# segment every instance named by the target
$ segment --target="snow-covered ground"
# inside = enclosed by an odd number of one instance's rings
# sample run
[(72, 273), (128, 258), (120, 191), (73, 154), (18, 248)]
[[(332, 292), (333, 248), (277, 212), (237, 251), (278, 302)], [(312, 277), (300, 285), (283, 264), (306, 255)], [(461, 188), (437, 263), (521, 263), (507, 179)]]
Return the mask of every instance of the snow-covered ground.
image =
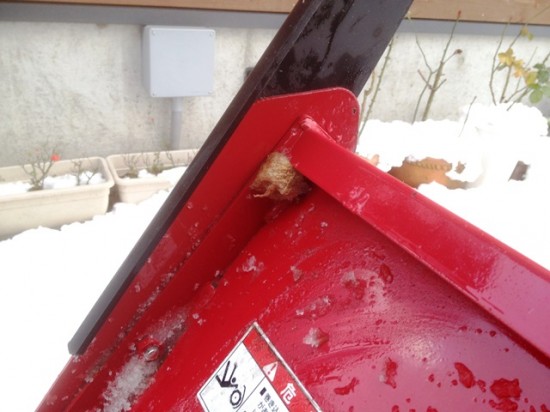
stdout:
[(5, 354), (0, 371), (0, 383), (2, 398), (0, 410), (11, 411), (33, 411), (69, 358), (67, 343), (167, 196), (166, 190), (137, 205), (121, 203), (117, 204), (112, 212), (87, 222), (67, 225), (60, 230), (41, 228), (29, 230), (11, 239), (0, 242), (0, 270), (2, 281), (0, 292), (0, 323), (3, 329), (0, 344), (0, 353)]
[[(84, 223), (75, 223), (56, 230), (40, 228), (28, 231), (0, 243), (0, 271), (2, 278), (0, 293), (0, 321), (3, 326), (0, 353), (4, 356), (0, 373), (2, 400), (0, 409), (8, 411), (33, 411), (69, 358), (66, 345), (95, 301), (167, 196), (165, 190), (138, 205), (120, 203), (109, 213)], [(357, 151), (364, 156), (380, 155), (380, 168), (387, 169), (408, 155), (419, 159), (427, 155), (466, 162), (465, 176), (475, 181), (485, 166), (491, 168), (477, 188), (448, 190), (436, 184), (421, 186), (420, 191), (497, 237), (544, 266), (550, 269), (550, 199), (547, 194), (549, 171), (550, 138), (546, 136), (546, 120), (538, 112), (519, 106), (512, 111), (479, 107), (471, 110), (467, 122), (428, 122), (417, 124), (368, 122)], [(511, 167), (519, 159), (530, 165), (525, 181), (508, 181)]]
[[(427, 157), (446, 159), (455, 165), (460, 162), (466, 166), (460, 174), (452, 171), (447, 174), (450, 178), (472, 182), (472, 188), (449, 190), (436, 183), (421, 185), (417, 190), (479, 227), (545, 267), (550, 269), (550, 197), (547, 190), (550, 179), (550, 138), (548, 134), (548, 122), (538, 109), (518, 104), (509, 109), (504, 105), (498, 107), (478, 105), (464, 108), (462, 117), (457, 121), (429, 121), (412, 124), (398, 121), (392, 122), (369, 121), (363, 132), (357, 149), (358, 153), (367, 158), (379, 155), (379, 168), (388, 172), (392, 166), (400, 166), (405, 157), (420, 160)], [(530, 166), (523, 181), (509, 179), (518, 160)]]

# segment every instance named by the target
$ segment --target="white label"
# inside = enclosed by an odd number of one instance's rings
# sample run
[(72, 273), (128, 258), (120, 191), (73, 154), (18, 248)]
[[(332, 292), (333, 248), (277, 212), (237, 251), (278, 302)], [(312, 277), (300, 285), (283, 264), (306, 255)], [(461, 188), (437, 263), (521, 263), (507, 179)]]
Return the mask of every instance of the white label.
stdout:
[(300, 412), (321, 411), (294, 374), (288, 367), (256, 323), (244, 337), (231, 352), (198, 393), (199, 400), (205, 411), (212, 412), (224, 412), (228, 411), (243, 412)]

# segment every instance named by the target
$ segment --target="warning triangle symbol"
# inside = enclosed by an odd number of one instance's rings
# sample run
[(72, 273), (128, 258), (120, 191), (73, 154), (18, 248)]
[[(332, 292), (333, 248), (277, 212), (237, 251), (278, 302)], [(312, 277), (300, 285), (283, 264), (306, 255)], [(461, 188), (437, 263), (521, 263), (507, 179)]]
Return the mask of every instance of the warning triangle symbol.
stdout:
[(263, 371), (271, 382), (273, 382), (275, 377), (278, 365), (278, 363), (276, 360), (275, 362), (268, 364), (263, 367)]

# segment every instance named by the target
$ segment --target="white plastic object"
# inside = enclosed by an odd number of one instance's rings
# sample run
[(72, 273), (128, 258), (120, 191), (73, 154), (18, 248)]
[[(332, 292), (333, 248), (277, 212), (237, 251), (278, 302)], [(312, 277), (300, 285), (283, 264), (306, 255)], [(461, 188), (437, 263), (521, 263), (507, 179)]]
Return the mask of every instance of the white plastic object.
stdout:
[(165, 26), (145, 26), (143, 34), (142, 61), (143, 65), (142, 70), (144, 86), (152, 97), (170, 97), (201, 96), (213, 94), (214, 53), (215, 47), (215, 31), (211, 29)]

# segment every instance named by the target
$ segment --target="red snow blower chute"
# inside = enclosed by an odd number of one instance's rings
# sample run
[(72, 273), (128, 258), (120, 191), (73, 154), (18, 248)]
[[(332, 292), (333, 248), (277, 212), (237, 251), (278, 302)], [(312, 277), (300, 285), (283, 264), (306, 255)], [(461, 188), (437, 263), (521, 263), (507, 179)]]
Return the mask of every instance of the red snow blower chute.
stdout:
[(356, 98), (407, 11), (411, 0), (300, 0), (186, 172), (69, 344), (73, 356), (39, 406), (38, 411), (207, 411), (211, 412), (362, 411), (548, 411), (550, 407), (550, 276), (549, 272), (354, 154), (360, 111)]

